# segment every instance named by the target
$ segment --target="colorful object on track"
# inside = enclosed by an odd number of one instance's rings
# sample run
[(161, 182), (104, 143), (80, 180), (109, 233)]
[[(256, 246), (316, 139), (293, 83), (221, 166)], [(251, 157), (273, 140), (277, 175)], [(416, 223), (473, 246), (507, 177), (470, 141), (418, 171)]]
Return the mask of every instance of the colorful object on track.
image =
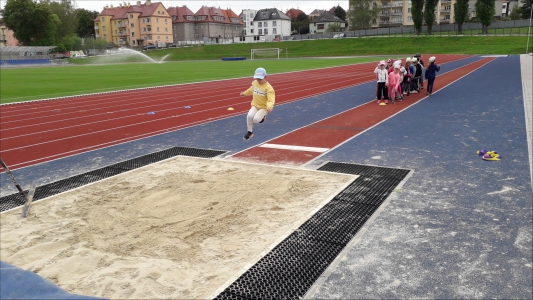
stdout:
[(378, 105), (384, 106), (387, 104), (383, 102), (379, 102), (381, 103)]
[(234, 110), (234, 108), (230, 107), (226, 110)]
[(492, 161), (497, 161), (502, 159), (501, 155), (497, 152), (492, 150), (488, 151), (489, 150), (478, 150), (477, 149), (476, 154), (481, 155), (483, 160)]
[(150, 115), (154, 115), (156, 113), (152, 112), (147, 113)]
[(185, 106), (186, 109), (190, 109), (192, 107), (188, 106)]

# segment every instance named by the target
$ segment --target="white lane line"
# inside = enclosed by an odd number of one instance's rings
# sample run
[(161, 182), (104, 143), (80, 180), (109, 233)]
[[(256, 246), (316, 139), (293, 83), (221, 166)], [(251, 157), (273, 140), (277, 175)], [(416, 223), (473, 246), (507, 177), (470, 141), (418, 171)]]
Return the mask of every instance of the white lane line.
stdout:
[(259, 146), (260, 147), (278, 149), (291, 150), (298, 151), (302, 151), (317, 152), (321, 153), (325, 152), (329, 150), (329, 148), (308, 147), (302, 146), (287, 145), (273, 144), (266, 143)]

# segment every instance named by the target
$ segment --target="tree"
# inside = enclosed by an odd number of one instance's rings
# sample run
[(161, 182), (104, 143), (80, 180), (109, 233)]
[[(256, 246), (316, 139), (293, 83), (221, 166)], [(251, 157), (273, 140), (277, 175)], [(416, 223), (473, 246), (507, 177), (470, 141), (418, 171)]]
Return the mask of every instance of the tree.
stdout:
[(308, 15), (307, 15), (303, 12), (302, 12), (299, 14), (298, 15), (296, 19), (296, 21), (300, 22), (309, 20)]
[(522, 7), (520, 7), (516, 6), (511, 12), (509, 16), (511, 20), (517, 20), (521, 19), (522, 9)]
[(531, 9), (533, 2), (533, 0), (524, 0), (522, 1), (523, 5), (521, 9), (521, 18), (524, 19), (530, 19), (531, 17)]
[(373, 0), (350, 0), (349, 2), (352, 9), (349, 16), (351, 25), (353, 29), (357, 28), (362, 29), (367, 29), (373, 26), (371, 25), (376, 23), (374, 22), (378, 17), (380, 9)]
[(309, 32), (309, 20), (308, 16), (304, 13), (302, 11), (296, 18), (296, 20), (291, 22), (291, 28), (300, 34), (305, 34)]
[(95, 34), (94, 27), (94, 21), (97, 17), (99, 13), (96, 11), (91, 11), (84, 9), (77, 9), (75, 13), (77, 17), (78, 21), (78, 25), (75, 32), (79, 37), (86, 38), (91, 37)]
[(61, 25), (57, 28), (56, 35), (56, 42), (60, 42), (64, 37), (72, 36), (75, 32), (78, 25), (78, 20), (73, 6), (70, 0), (58, 0), (58, 2), (54, 1), (47, 0), (44, 2), (48, 4), (52, 12), (57, 15), (60, 21), (61, 21)]
[(339, 24), (337, 23), (332, 23), (334, 24), (329, 24), (326, 30), (328, 32), (340, 32), (341, 30), (341, 28)]
[(60, 24), (59, 18), (52, 12), (47, 4), (42, 2), (37, 3), (31, 0), (7, 0), (4, 10), (2, 10), (2, 16), (5, 22), (6, 27), (10, 28), (14, 33), (14, 37), (21, 42), (23, 46), (42, 45), (55, 45), (55, 36), (57, 28)]
[(344, 21), (345, 21), (346, 17), (346, 12), (341, 6), (337, 6), (334, 11), (334, 15), (338, 17), (340, 19)]
[(438, 3), (438, 0), (427, 0), (425, 1), (424, 10), (424, 20), (426, 24), (427, 28), (427, 32), (429, 36), (430, 35), (432, 34), (432, 27), (435, 22), (436, 17), (435, 16), (435, 10)]
[(458, 29), (457, 32), (459, 35), (463, 34), (462, 31), (462, 25), (467, 21), (468, 17), (468, 4), (469, 0), (457, 0), (454, 4), (454, 17), (455, 21), (458, 25)]
[(420, 35), (424, 18), (423, 5), (424, 7), (424, 0), (412, 0), (412, 5), (411, 9), (412, 19), (414, 24), (415, 30), (417, 35)]
[(476, 17), (478, 17), (482, 25), (482, 34), (487, 34), (488, 30), (488, 26), (490, 26), (492, 22), (493, 18), (495, 14), (495, 1), (493, 0), (477, 0), (475, 4), (476, 13)]

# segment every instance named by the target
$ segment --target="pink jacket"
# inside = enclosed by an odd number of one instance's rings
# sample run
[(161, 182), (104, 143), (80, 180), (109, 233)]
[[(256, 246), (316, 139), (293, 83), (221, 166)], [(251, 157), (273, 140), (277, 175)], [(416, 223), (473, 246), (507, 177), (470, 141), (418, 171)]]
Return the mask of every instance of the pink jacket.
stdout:
[(389, 74), (387, 78), (387, 86), (395, 86), (399, 85), (400, 81), (400, 75), (395, 73), (396, 72), (393, 72)]

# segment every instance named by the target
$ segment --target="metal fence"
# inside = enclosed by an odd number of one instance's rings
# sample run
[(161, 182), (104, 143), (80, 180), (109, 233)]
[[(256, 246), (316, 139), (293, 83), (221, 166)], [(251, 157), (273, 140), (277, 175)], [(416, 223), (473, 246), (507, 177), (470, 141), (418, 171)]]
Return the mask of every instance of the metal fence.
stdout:
[[(402, 26), (398, 27), (375, 28), (364, 30), (345, 31), (346, 37), (361, 37), (384, 36), (414, 36), (416, 33), (414, 26)], [(515, 21), (503, 21), (493, 22), (488, 28), (489, 34), (504, 35), (528, 35), (529, 20), (517, 20)], [(284, 36), (282, 40), (302, 40), (325, 39), (333, 38), (339, 32), (323, 32), (325, 33), (306, 34), (300, 35)], [(445, 36), (457, 35), (458, 24), (437, 24), (432, 26), (432, 36), (438, 36), (440, 35)], [(463, 23), (462, 27), (463, 35), (480, 35), (482, 32), (482, 23)], [(427, 26), (422, 26), (421, 35), (427, 35), (428, 30)]]

